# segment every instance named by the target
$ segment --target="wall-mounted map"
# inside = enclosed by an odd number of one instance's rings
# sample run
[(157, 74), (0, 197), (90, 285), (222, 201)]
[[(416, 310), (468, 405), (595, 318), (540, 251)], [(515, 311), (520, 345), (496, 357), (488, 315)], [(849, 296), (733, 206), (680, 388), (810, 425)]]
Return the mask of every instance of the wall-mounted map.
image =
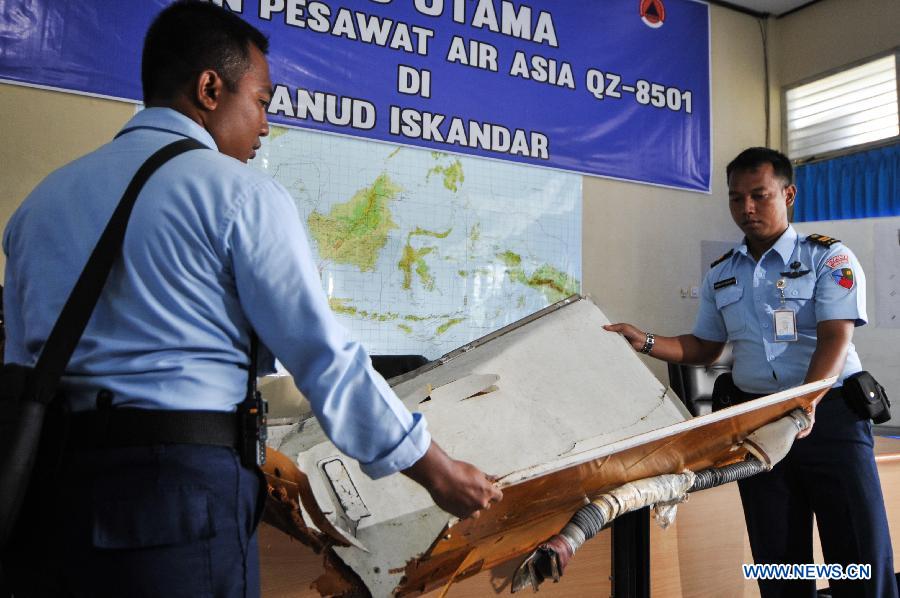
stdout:
[(449, 154), (337, 136), (274, 127), (252, 163), (283, 183), (293, 197), (308, 234), (333, 311), (372, 354), (420, 354), (436, 357), (581, 290), (581, 176), (498, 161)]

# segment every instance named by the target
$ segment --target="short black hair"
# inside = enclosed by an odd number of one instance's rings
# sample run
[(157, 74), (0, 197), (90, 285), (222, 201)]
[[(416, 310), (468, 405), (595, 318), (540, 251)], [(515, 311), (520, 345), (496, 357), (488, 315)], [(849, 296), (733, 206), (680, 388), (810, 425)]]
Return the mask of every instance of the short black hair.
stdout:
[(145, 37), (142, 58), (142, 74), (143, 98), (145, 103), (172, 100), (183, 90), (184, 86), (205, 70), (210, 69), (218, 73), (229, 90), (233, 91), (240, 79), (250, 66), (250, 44), (254, 45), (265, 55), (268, 51), (269, 40), (263, 33), (233, 13), (212, 3), (198, 0), (178, 0), (159, 13), (149, 28)]
[(763, 147), (752, 147), (743, 151), (726, 166), (726, 177), (729, 182), (733, 171), (742, 171), (753, 170), (767, 163), (772, 164), (774, 175), (782, 179), (787, 187), (793, 183), (793, 169), (790, 160), (782, 153), (774, 149)]

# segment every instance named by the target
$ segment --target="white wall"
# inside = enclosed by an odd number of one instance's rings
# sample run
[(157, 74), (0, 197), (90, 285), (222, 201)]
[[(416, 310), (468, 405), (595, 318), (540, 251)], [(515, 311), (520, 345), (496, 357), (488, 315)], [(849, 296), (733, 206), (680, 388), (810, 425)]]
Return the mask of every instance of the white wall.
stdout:
[[(134, 112), (134, 105), (125, 103), (4, 84), (0, 84), (0, 160), (0, 230), (4, 229), (10, 216), (28, 193), (49, 173), (73, 159), (98, 147), (111, 139)], [(5, 255), (0, 250), (0, 282), (5, 268)]]

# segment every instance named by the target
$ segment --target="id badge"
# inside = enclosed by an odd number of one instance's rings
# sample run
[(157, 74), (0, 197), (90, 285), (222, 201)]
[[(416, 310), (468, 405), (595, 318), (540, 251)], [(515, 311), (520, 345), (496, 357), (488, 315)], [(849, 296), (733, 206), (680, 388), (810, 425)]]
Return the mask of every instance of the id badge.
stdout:
[(796, 320), (796, 315), (794, 311), (789, 309), (781, 309), (773, 311), (775, 336), (775, 342), (789, 342), (798, 340)]

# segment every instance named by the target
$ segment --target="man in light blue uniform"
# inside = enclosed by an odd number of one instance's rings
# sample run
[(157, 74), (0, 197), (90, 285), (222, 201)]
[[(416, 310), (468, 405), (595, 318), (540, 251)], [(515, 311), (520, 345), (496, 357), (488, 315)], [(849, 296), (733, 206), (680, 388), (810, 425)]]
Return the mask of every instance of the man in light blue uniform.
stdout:
[(243, 466), (233, 447), (208, 445), (188, 435), (180, 442), (155, 441), (155, 420), (141, 419), (149, 412), (175, 418), (185, 411), (233, 412), (246, 396), (251, 329), (260, 336), (267, 366), (273, 353), (292, 374), (330, 439), (374, 478), (401, 471), (426, 488), (439, 506), (459, 517), (471, 516), (502, 496), (490, 479), (474, 466), (449, 458), (431, 438), (421, 414), (411, 415), (372, 366), (363, 348), (334, 321), (293, 202), (284, 187), (247, 165), (267, 132), (266, 111), (272, 88), (265, 56), (268, 42), (261, 33), (228, 11), (206, 2), (177, 2), (160, 13), (145, 39), (142, 70), (146, 108), (130, 120), (112, 142), (49, 175), (20, 206), (5, 230), (2, 244), (7, 257), (4, 304), (8, 328), (6, 362), (34, 364), (61, 309), (102, 230), (136, 169), (157, 149), (188, 136), (210, 148), (187, 152), (162, 166), (146, 183), (131, 217), (123, 247), (62, 382), (66, 406), (76, 414), (62, 442), (63, 464), (39, 470), (5, 568), (16, 576), (17, 595), (252, 596), (259, 592), (255, 527), (261, 505), (258, 469)]
[[(755, 563), (812, 563), (812, 521), (815, 513), (826, 564), (871, 564), (872, 578), (866, 581), (830, 580), (833, 596), (897, 597), (886, 514), (874, 457), (870, 420), (860, 418), (845, 402), (841, 388), (843, 381), (863, 368), (851, 341), (853, 328), (866, 323), (864, 274), (854, 254), (837, 240), (820, 235), (799, 235), (788, 222), (788, 211), (796, 195), (790, 162), (783, 154), (766, 148), (749, 148), (728, 165), (729, 205), (734, 221), (745, 234), (744, 241), (715, 262), (703, 283), (699, 313), (692, 334), (670, 337), (648, 334), (629, 324), (612, 324), (605, 329), (623, 334), (635, 349), (668, 362), (709, 365), (717, 359), (727, 341), (733, 343), (733, 380), (738, 402), (835, 375), (839, 381), (811, 411), (816, 423), (773, 470), (738, 482)], [(762, 597), (815, 597), (814, 580), (759, 580)]]

